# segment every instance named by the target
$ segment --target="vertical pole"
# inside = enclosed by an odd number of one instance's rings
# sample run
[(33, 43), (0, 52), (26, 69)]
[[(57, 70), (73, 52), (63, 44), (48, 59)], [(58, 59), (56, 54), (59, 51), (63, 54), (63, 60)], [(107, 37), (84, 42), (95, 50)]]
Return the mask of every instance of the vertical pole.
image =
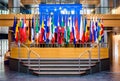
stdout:
[(0, 53), (1, 61), (1, 67), (0, 67), (2, 71), (2, 40), (0, 41), (1, 43)]
[(100, 44), (98, 42), (98, 57), (99, 67), (99, 71), (101, 71), (101, 66), (100, 55)]
[(91, 52), (92, 51), (88, 50), (89, 56), (89, 63), (90, 75), (92, 73), (91, 64)]
[(18, 72), (20, 72), (20, 60), (21, 62), (20, 57), (20, 40), (18, 43), (18, 60), (19, 58), (18, 65)]
[(29, 73), (30, 65), (30, 56), (31, 50), (28, 50), (28, 68), (27, 72)]
[(80, 71), (80, 56), (79, 58), (79, 73)]

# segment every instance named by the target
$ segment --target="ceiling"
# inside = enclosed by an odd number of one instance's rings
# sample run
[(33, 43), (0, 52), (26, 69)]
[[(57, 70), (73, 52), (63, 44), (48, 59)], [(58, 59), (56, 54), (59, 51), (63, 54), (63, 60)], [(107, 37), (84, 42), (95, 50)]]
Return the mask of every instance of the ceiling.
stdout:
[(21, 0), (22, 4), (26, 5), (30, 4), (34, 4), (45, 3), (79, 3), (80, 2), (82, 4), (97, 5), (98, 5), (100, 1), (101, 0)]

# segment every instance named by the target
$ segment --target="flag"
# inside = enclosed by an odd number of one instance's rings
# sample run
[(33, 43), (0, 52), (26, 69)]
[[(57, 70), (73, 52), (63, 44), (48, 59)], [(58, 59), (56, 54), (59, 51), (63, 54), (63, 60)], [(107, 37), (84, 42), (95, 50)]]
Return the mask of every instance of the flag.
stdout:
[(101, 37), (100, 33), (101, 27), (100, 18), (98, 21), (97, 34), (97, 38), (99, 43), (101, 41)]
[(100, 42), (104, 42), (104, 29), (103, 20), (101, 18), (101, 26), (100, 35), (101, 37)]
[(23, 43), (25, 43), (27, 39), (27, 35), (26, 28), (27, 27), (26, 22), (26, 18), (21, 20), (20, 18), (20, 41)]
[(19, 27), (19, 33), (20, 41), (23, 42), (23, 37), (22, 39), (23, 35), (23, 29), (24, 25), (23, 22), (24, 24), (23, 19), (20, 18)]
[(73, 41), (73, 37), (72, 26), (72, 18), (71, 15), (69, 19), (70, 23), (70, 43), (74, 42)]
[(13, 29), (12, 27), (14, 35), (13, 41), (14, 39), (15, 41), (15, 35), (17, 23), (17, 18), (15, 16), (14, 18)]
[(19, 24), (17, 23), (15, 30), (15, 39), (16, 43), (17, 43), (19, 39), (18, 37), (19, 29), (18, 31)]
[(23, 24), (24, 22), (23, 31), (23, 43), (26, 42), (27, 38), (27, 33), (26, 29), (27, 25), (26, 21), (26, 17), (25, 16), (24, 20)]
[(89, 38), (88, 37), (88, 27), (87, 22), (87, 18), (85, 18), (84, 22), (85, 34), (85, 42), (87, 42)]
[(97, 16), (95, 22), (95, 27), (94, 32), (95, 30), (94, 34), (95, 32), (95, 42), (98, 43), (98, 21)]
[(49, 43), (52, 39), (52, 33), (51, 29), (52, 31), (51, 24), (51, 16), (50, 16), (49, 20), (48, 24), (49, 22)]
[(79, 35), (78, 26), (78, 18), (76, 16), (75, 23), (75, 27), (76, 37), (76, 41), (80, 40), (79, 39)]
[(84, 30), (83, 21), (83, 17), (81, 15), (80, 24), (80, 40), (83, 44), (84, 42)]
[(94, 27), (94, 41), (97, 42), (97, 18), (96, 21), (93, 17)]
[(44, 31), (45, 33), (44, 26), (44, 18), (42, 18), (42, 23), (41, 28), (40, 39), (39, 37), (40, 41), (39, 39), (40, 43), (42, 43), (44, 42)]
[(36, 42), (38, 45), (39, 41), (38, 42), (39, 35), (39, 27), (38, 18), (36, 18), (35, 26), (36, 38)]
[(46, 15), (45, 17), (44, 15), (44, 42), (46, 42), (47, 29), (47, 20), (48, 20)]
[(55, 30), (54, 21), (54, 17), (52, 15), (51, 24), (51, 30), (52, 34), (51, 32), (52, 37), (51, 41), (53, 45), (55, 43), (55, 39), (54, 34)]
[(67, 37), (66, 43), (68, 44), (70, 41), (70, 18), (68, 16), (67, 27), (67, 36), (66, 39)]
[(34, 35), (34, 18), (32, 18), (32, 23), (31, 34), (31, 42), (33, 43), (35, 38)]
[(31, 40), (31, 21), (29, 17), (29, 19), (28, 30), (28, 38), (30, 42)]
[(46, 43), (49, 43), (49, 39), (50, 31), (50, 24), (49, 26), (50, 21), (50, 17), (48, 15), (47, 19), (47, 23), (46, 30)]
[(61, 37), (61, 30), (60, 23), (59, 16), (58, 16), (57, 29), (57, 40), (58, 44), (61, 44), (61, 40), (62, 42)]
[(90, 21), (90, 40), (93, 44), (94, 40), (94, 23), (92, 19)]
[(61, 36), (61, 44), (62, 44), (64, 40), (65, 28), (66, 28), (65, 25), (65, 21), (64, 16), (62, 16), (61, 27), (61, 33), (60, 38)]
[(75, 24), (75, 18), (73, 16), (72, 27), (73, 39), (73, 43), (76, 44), (76, 37)]
[(64, 36), (63, 42), (64, 41), (65, 43), (67, 40), (67, 22), (66, 24), (67, 19), (65, 15), (64, 24), (64, 34), (63, 32)]

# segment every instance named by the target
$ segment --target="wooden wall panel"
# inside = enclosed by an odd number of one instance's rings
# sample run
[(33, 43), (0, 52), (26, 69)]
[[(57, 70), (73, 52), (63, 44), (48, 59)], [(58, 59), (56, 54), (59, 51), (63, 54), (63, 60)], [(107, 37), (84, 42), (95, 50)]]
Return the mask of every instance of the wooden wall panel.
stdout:
[[(29, 49), (33, 50), (40, 55), (41, 58), (79, 58), (80, 53), (85, 52), (83, 51), (90, 49), (88, 48), (31, 48)], [(101, 58), (108, 58), (108, 48), (101, 48), (100, 53), (101, 51), (100, 55), (101, 53)], [(26, 49), (27, 48), (21, 48), (20, 51), (20, 57), (22, 58), (26, 58), (29, 56), (27, 55), (28, 53)], [(18, 48), (12, 48), (11, 53), (11, 58), (18, 58)], [(93, 48), (91, 54), (92, 52), (92, 58), (98, 58), (98, 49), (97, 48)], [(80, 58), (88, 58), (88, 53), (87, 53), (85, 54)], [(37, 58), (37, 56), (31, 53), (31, 58)]]
[(26, 18), (26, 19), (30, 19), (28, 18), (32, 19), (33, 14), (29, 15), (25, 14), (3, 14), (1, 15), (0, 16), (0, 26), (5, 27), (3, 26), (7, 26), (12, 27), (13, 25), (14, 17), (16, 16), (18, 20), (21, 18), (27, 17)]
[[(40, 4), (41, 0), (21, 0), (21, 3), (24, 5), (36, 4)], [(37, 1), (37, 2), (36, 3), (36, 1)]]

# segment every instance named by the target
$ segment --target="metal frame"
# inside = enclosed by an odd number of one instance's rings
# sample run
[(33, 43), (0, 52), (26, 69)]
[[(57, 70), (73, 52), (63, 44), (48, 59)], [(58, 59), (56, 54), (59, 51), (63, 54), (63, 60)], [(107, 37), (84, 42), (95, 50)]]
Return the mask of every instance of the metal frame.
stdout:
[[(91, 64), (91, 53), (92, 49), (96, 46), (97, 46), (99, 45), (97, 44), (93, 44), (93, 45), (90, 49), (85, 51), (81, 53), (80, 52), (79, 59), (79, 73), (81, 70), (80, 66), (81, 62), (80, 59), (81, 61), (81, 56), (82, 56), (87, 53), (88, 55), (89, 53), (89, 65), (90, 73), (92, 73)], [(99, 51), (98, 56), (98, 60), (101, 64), (100, 59), (100, 48), (98, 47), (98, 53)], [(99, 63), (99, 68), (101, 68), (101, 65)], [(100, 71), (101, 71), (101, 70), (100, 69)]]
[[(28, 73), (29, 73), (29, 69), (30, 69), (30, 62), (31, 60), (30, 61), (31, 58), (30, 55), (31, 55), (31, 53), (37, 56), (38, 59), (38, 64), (39, 64), (39, 72), (40, 72), (40, 55), (36, 52), (32, 50), (28, 47), (25, 44), (21, 43), (20, 45), (26, 48), (28, 52)], [(18, 66), (18, 71), (20, 71), (20, 62), (21, 62), (21, 59), (19, 58), (19, 66)], [(20, 53), (17, 53), (20, 54)], [(19, 47), (20, 48), (20, 47)], [(20, 51), (19, 52), (20, 52)]]

